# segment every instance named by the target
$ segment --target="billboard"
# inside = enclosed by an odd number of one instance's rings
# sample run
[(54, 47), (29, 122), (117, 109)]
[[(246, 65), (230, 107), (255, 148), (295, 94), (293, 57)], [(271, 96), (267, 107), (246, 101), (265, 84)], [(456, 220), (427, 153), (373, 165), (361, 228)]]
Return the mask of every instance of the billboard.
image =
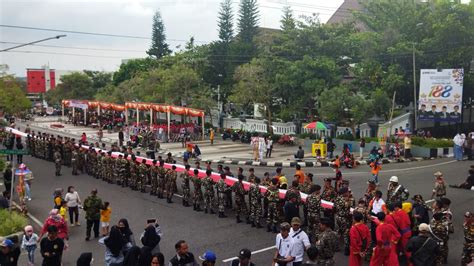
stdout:
[(418, 117), (419, 120), (432, 120), (438, 122), (445, 121), (460, 122), (461, 119), (462, 105), (463, 83), (464, 69), (444, 69), (440, 70), (434, 69), (421, 69), (420, 74), (420, 85), (419, 94)]

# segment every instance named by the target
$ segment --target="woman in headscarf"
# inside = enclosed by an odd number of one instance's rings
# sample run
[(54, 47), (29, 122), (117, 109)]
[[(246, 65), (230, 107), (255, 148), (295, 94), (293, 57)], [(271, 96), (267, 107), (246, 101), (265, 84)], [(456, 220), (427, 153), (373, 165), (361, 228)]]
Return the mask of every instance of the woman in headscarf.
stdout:
[(137, 266), (140, 258), (141, 253), (141, 249), (137, 246), (132, 246), (128, 251), (125, 257), (125, 259), (123, 263), (123, 266)]
[(52, 225), (56, 226), (58, 230), (58, 238), (65, 240), (69, 239), (68, 238), (68, 228), (67, 223), (62, 216), (58, 214), (58, 209), (52, 209), (49, 214), (48, 218), (45, 221), (42, 228), (39, 238), (40, 240), (47, 232), (48, 227)]
[(153, 254), (151, 263), (148, 265), (159, 266), (164, 266), (165, 264), (164, 260), (165, 261), (164, 257), (162, 253), (156, 253), (158, 254)]
[(110, 235), (99, 240), (99, 243), (106, 246), (105, 257), (105, 266), (122, 266), (124, 259), (122, 252), (124, 246), (128, 245), (125, 243), (121, 233), (117, 226), (113, 226), (110, 231)]
[(144, 247), (148, 247), (151, 251), (150, 255), (153, 254), (160, 252), (159, 241), (160, 243), (161, 238), (158, 234), (157, 232), (154, 224), (148, 224), (145, 230), (140, 239)]
[(86, 252), (81, 254), (76, 263), (77, 266), (89, 266), (91, 265), (93, 260), (92, 253), (90, 252)]
[(135, 241), (133, 233), (130, 228), (129, 225), (128, 220), (124, 218), (120, 219), (117, 225), (118, 228), (121, 234), (124, 241), (127, 245), (125, 246), (123, 252), (125, 256), (130, 247), (135, 246)]

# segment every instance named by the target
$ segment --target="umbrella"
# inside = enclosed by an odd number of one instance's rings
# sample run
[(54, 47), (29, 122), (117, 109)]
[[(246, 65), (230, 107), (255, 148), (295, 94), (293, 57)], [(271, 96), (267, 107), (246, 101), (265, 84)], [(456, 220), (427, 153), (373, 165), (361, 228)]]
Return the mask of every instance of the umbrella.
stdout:
[(318, 129), (325, 130), (329, 129), (329, 126), (322, 122), (318, 122), (320, 121), (316, 122), (312, 122), (304, 126), (305, 129)]

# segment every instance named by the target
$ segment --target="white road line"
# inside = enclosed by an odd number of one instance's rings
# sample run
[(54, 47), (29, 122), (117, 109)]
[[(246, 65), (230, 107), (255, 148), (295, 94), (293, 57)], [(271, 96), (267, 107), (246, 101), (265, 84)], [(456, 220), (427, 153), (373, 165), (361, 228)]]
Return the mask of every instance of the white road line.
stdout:
[[(43, 223), (38, 219), (30, 213), (28, 211), (27, 216), (41, 228), (43, 227)], [(12, 202), (15, 207), (19, 209), (20, 209), (20, 207), (16, 202)]]
[[(439, 166), (449, 164), (458, 162), (455, 160), (452, 161), (444, 162), (440, 163), (422, 166), (413, 167), (407, 168), (396, 169), (384, 170), (381, 171), (382, 173), (397, 172), (407, 171), (414, 170), (418, 169), (431, 168), (435, 166)], [(369, 173), (369, 169), (368, 171), (362, 172), (344, 172), (344, 175), (348, 175), (365, 174)], [(316, 173), (315, 176), (326, 176), (329, 174), (320, 174)]]
[[(265, 248), (255, 251), (251, 252), (251, 254), (256, 254), (267, 251), (273, 249), (275, 249), (275, 246), (272, 246)], [(223, 260), (224, 264), (226, 262), (229, 262), (235, 259), (238, 259), (238, 257), (233, 257), (231, 258), (230, 258)]]

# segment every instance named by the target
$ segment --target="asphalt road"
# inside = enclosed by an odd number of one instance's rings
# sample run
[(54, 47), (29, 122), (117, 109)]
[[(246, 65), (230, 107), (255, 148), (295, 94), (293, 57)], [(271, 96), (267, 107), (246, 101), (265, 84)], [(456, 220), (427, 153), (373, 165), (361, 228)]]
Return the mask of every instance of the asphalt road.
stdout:
[[(164, 233), (160, 246), (166, 260), (170, 259), (174, 254), (174, 243), (181, 239), (186, 240), (196, 257), (209, 249), (216, 252), (220, 265), (226, 265), (222, 261), (237, 255), (239, 250), (244, 247), (257, 252), (251, 259), (258, 265), (269, 265), (271, 261), (275, 236), (264, 229), (255, 229), (243, 223), (236, 224), (231, 211), (227, 211), (228, 219), (218, 219), (216, 215), (193, 212), (191, 208), (182, 207), (180, 197), (175, 197), (173, 205), (152, 196), (109, 184), (86, 175), (72, 176), (70, 168), (63, 168), (61, 177), (54, 176), (54, 164), (27, 156), (24, 160), (33, 172), (35, 177), (32, 187), (33, 200), (28, 205), (30, 213), (43, 222), (53, 205), (53, 190), (60, 187), (65, 188), (74, 184), (83, 201), (93, 188), (97, 188), (102, 199), (111, 202), (112, 211), (111, 224), (124, 217), (128, 219), (137, 241), (148, 218), (157, 218)], [(439, 160), (384, 165), (381, 173), (380, 188), (385, 194), (388, 180), (391, 175), (397, 175), (401, 183), (409, 189), (411, 195), (421, 194), (426, 198), (430, 197), (433, 184), (433, 173), (438, 170), (443, 172), (448, 183), (459, 183), (465, 180), (468, 169), (472, 162), (456, 162), (449, 159), (437, 159)], [(464, 211), (473, 211), (471, 204), (474, 197), (474, 192), (448, 188), (447, 195), (452, 201), (452, 210), (454, 214), (455, 233), (450, 236), (449, 244), (450, 252), (448, 265), (459, 265), (462, 250), (463, 238), (462, 225)], [(96, 265), (103, 265), (105, 247), (98, 244), (96, 240), (85, 242), (85, 220), (81, 212), (81, 226), (70, 228), (70, 249), (65, 252), (63, 259), (64, 265), (74, 265), (81, 252), (93, 252)], [(369, 173), (369, 167), (360, 166), (354, 169), (343, 169), (344, 178), (350, 180), (350, 185), (356, 199), (363, 195)], [(316, 176), (315, 183), (322, 184), (322, 177), (334, 175), (330, 168), (304, 168), (305, 172), (311, 172)], [(337, 252), (336, 260), (338, 265), (347, 265), (348, 258)], [(265, 171), (274, 172), (275, 168), (260, 167), (256, 169), (256, 174), (261, 177)], [(295, 169), (285, 168), (284, 172), (290, 181)], [(20, 265), (26, 265), (26, 256), (22, 255)], [(237, 166), (229, 166), (235, 174)], [(242, 166), (247, 170), (249, 166)]]

